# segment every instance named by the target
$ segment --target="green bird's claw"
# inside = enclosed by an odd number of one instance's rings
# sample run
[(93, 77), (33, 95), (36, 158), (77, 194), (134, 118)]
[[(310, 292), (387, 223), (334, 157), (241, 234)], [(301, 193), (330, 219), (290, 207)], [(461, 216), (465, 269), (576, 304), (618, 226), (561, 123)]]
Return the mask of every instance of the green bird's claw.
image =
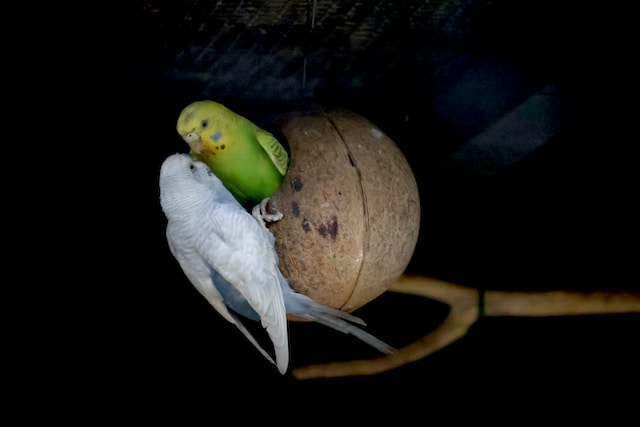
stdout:
[(263, 199), (260, 203), (253, 207), (252, 211), (252, 215), (262, 226), (266, 228), (266, 222), (275, 222), (281, 220), (283, 216), (282, 212), (276, 211), (270, 214), (268, 211), (267, 205), (270, 198), (268, 197)]

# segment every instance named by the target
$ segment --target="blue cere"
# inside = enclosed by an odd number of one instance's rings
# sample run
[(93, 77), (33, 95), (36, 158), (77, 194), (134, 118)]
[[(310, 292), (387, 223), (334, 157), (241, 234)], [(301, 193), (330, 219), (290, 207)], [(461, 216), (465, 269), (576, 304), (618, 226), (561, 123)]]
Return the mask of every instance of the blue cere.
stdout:
[(211, 138), (214, 142), (218, 142), (222, 137), (223, 133), (219, 131), (215, 133), (211, 136)]

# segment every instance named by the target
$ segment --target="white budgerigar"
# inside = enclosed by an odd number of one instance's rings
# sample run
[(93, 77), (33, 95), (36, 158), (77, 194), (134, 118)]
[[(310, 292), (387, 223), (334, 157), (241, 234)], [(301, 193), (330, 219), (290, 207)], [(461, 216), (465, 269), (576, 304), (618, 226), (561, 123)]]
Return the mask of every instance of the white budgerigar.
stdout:
[[(318, 322), (342, 332), (351, 334), (387, 355), (395, 351), (392, 347), (351, 323), (364, 324), (362, 320), (350, 314), (316, 302), (310, 298), (293, 290), (279, 270), (274, 236), (265, 226), (260, 216), (248, 213), (204, 163), (194, 160), (187, 154), (178, 153), (169, 156), (162, 164), (160, 172), (160, 202), (167, 219), (166, 236), (170, 250), (193, 285), (225, 319), (238, 327), (251, 343), (284, 374), (289, 366), (289, 349), (287, 323), (287, 314)], [(244, 318), (261, 322), (272, 342), (275, 361), (243, 324)]]

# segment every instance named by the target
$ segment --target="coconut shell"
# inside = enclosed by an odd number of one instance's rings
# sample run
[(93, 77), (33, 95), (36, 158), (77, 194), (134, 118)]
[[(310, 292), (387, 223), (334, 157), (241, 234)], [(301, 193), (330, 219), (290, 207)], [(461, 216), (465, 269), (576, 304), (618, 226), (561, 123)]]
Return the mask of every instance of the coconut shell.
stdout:
[(316, 110), (294, 112), (279, 118), (278, 125), (289, 146), (290, 165), (282, 185), (269, 202), (269, 209), (280, 211), (284, 218), (268, 226), (276, 238), (276, 245), (281, 271), (296, 291), (307, 295), (317, 301), (348, 312), (355, 310), (383, 293), (404, 271), (412, 256), (418, 236), (420, 220), (420, 205), (417, 185), (409, 164), (395, 143), (381, 130), (365, 118), (346, 109)]

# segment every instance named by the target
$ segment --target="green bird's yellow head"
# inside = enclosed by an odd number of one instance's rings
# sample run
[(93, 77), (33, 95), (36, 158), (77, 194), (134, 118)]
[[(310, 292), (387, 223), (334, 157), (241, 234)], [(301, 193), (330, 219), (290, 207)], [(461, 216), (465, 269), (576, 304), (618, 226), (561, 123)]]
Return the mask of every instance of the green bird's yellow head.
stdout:
[(192, 102), (183, 109), (178, 118), (176, 128), (178, 133), (190, 147), (191, 151), (197, 154), (201, 154), (206, 148), (207, 141), (216, 141), (216, 134), (229, 127), (235, 120), (234, 118), (235, 114), (222, 105), (213, 101), (208, 100)]

